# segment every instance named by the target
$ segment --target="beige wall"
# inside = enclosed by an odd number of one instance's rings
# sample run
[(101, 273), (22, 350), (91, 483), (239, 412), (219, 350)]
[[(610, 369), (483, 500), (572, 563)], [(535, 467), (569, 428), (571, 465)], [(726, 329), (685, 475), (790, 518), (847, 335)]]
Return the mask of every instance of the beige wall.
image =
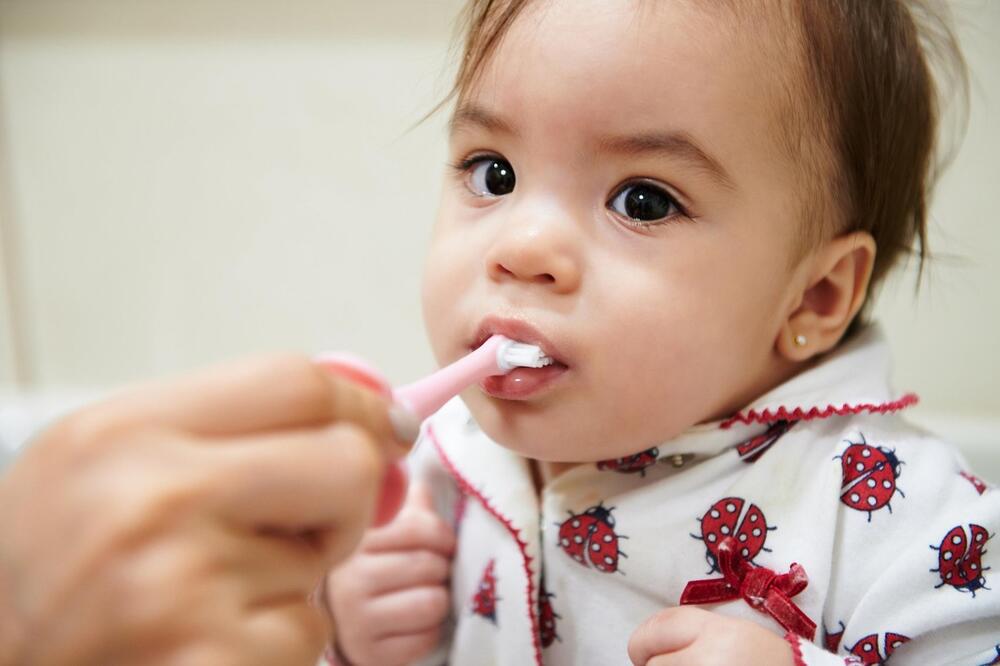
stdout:
[(406, 135), (444, 86), (442, 69), (455, 2), (196, 1), (108, 0), (19, 0), (0, 3), (0, 126), (6, 170), (4, 220), (16, 243), (17, 331), (24, 342), (21, 375), (34, 386), (117, 383), (258, 350), (348, 348), (372, 357), (400, 380), (427, 369), (432, 362), (423, 342), (417, 295), (422, 250), (434, 208), (443, 155), (439, 118)]
[[(441, 117), (405, 133), (446, 88), (445, 53), (458, 0), (170, 0), (0, 0), (0, 218), (6, 278), (0, 290), (0, 384), (55, 388), (114, 384), (259, 350), (344, 348), (357, 351), (381, 365), (395, 381), (411, 378), (432, 367), (420, 320), (417, 282), (444, 159)], [(996, 211), (1000, 145), (1000, 2), (958, 2), (963, 40), (975, 80), (968, 137), (935, 202), (932, 247), (946, 257), (934, 262), (926, 288), (914, 298), (910, 281), (885, 291), (878, 311), (897, 350), (898, 382), (923, 394), (926, 418), (963, 414), (981, 424), (981, 438), (1000, 440), (989, 419), (1000, 419), (1000, 357), (994, 351), (1000, 321), (1000, 218)]]

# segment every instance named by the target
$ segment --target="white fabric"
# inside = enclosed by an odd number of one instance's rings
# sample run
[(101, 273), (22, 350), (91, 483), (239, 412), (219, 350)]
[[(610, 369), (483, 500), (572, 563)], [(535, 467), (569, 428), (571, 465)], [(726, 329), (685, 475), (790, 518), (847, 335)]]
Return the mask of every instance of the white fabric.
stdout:
[[(990, 540), (981, 558), (983, 579), (961, 589), (941, 582), (938, 547), (949, 532), (971, 540), (977, 524), (991, 540), (1000, 527), (1000, 491), (979, 488), (961, 474), (967, 467), (952, 447), (907, 424), (898, 413), (830, 414), (827, 406), (885, 405), (899, 399), (888, 388), (889, 355), (879, 331), (870, 328), (821, 363), (761, 398), (744, 412), (801, 408), (831, 415), (800, 420), (751, 463), (735, 447), (767, 431), (769, 423), (702, 424), (657, 447), (659, 461), (641, 472), (625, 473), (584, 464), (557, 477), (536, 494), (528, 462), (490, 440), (477, 428), (463, 402), (454, 399), (429, 420), (410, 464), (414, 477), (431, 483), (441, 513), (457, 524), (459, 543), (452, 577), (453, 627), (443, 651), (426, 663), (450, 663), (457, 666), (547, 664), (627, 664), (626, 644), (635, 627), (658, 610), (676, 605), (688, 581), (719, 577), (703, 537), (722, 529), (709, 512), (733, 510), (729, 530), (752, 535), (752, 517), (763, 518), (763, 549), (750, 554), (753, 563), (784, 574), (794, 561), (804, 566), (810, 584), (792, 600), (819, 626), (812, 644), (803, 645), (803, 664), (843, 664), (852, 647), (862, 652), (868, 636), (876, 635), (878, 656), (866, 651), (864, 664), (884, 660), (887, 633), (910, 638), (894, 651), (892, 664), (988, 664), (1000, 639), (1000, 566)], [(621, 554), (610, 573), (574, 560), (564, 549), (559, 527), (574, 516), (583, 526), (587, 546), (608, 554), (598, 539), (617, 536)], [(770, 617), (739, 599), (706, 606), (716, 612), (753, 621), (781, 635), (786, 632)], [(542, 572), (547, 599), (556, 615), (556, 639), (547, 647), (540, 646), (538, 610)], [(496, 601), (494, 619), (482, 616), (484, 573), (491, 562)], [(883, 462), (850, 478), (845, 491), (845, 470), (873, 457)], [(865, 502), (870, 493), (876, 504), (890, 496), (889, 503), (869, 513), (847, 505)], [(895, 486), (876, 495), (866, 484), (892, 480), (898, 470)], [(689, 454), (680, 469), (670, 463), (675, 454)], [(853, 445), (850, 466), (844, 453)]]

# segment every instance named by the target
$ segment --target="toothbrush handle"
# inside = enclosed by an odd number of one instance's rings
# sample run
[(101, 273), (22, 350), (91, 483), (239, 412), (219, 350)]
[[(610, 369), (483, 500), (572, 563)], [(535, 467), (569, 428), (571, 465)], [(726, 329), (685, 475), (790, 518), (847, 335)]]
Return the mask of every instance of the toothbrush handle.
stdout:
[[(330, 352), (314, 357), (313, 362), (328, 372), (339, 376), (377, 393), (387, 398), (391, 398), (392, 391), (388, 382), (380, 372), (361, 358), (344, 352)], [(390, 522), (403, 505), (409, 483), (407, 471), (402, 461), (398, 460), (388, 465), (383, 478), (375, 513), (373, 527), (380, 527)], [(393, 417), (390, 409), (390, 421), (400, 441), (413, 443), (416, 438), (416, 428), (402, 427)]]
[(504, 340), (498, 336), (494, 336), (476, 350), (425, 378), (397, 389), (393, 393), (395, 401), (404, 406), (420, 419), (425, 419), (435, 412), (449, 400), (467, 387), (487, 377), (501, 373), (497, 365), (497, 351)]

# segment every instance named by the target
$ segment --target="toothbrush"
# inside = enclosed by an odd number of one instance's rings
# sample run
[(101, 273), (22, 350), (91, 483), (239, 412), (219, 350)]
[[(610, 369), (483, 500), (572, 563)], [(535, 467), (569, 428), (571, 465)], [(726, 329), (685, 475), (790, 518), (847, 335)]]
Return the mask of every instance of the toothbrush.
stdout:
[[(386, 388), (390, 386), (376, 369), (362, 359), (349, 354), (336, 352), (319, 355), (314, 360), (321, 365), (361, 384), (380, 391), (418, 420), (423, 421), (467, 387), (489, 376), (506, 374), (517, 367), (539, 368), (552, 364), (554, 359), (545, 355), (538, 346), (515, 341), (500, 335), (493, 335), (481, 346), (453, 363), (420, 380), (394, 390)], [(402, 432), (398, 432), (402, 440), (413, 440)]]
[(501, 335), (494, 335), (476, 350), (425, 378), (395, 390), (393, 396), (396, 402), (404, 407), (422, 421), (435, 412), (449, 400), (467, 387), (489, 376), (506, 374), (517, 367), (540, 368), (551, 364), (553, 359), (547, 356), (535, 345), (517, 342)]

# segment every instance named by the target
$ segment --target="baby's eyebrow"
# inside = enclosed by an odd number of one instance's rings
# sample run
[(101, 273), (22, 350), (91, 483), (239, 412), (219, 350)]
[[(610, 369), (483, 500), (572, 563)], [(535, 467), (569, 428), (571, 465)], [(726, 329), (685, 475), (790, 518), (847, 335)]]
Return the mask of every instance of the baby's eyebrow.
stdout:
[[(695, 168), (703, 170), (721, 185), (729, 189), (736, 189), (733, 180), (721, 163), (704, 150), (690, 134), (684, 131), (642, 133), (631, 135), (603, 137), (597, 142), (598, 150), (605, 153), (614, 153), (627, 157), (637, 157), (652, 154), (657, 154), (688, 162)], [(517, 137), (518, 133), (513, 126), (501, 117), (476, 104), (464, 103), (457, 107), (449, 123), (449, 129), (452, 134), (466, 129), (479, 128), (496, 133)]]
[(624, 136), (605, 137), (598, 141), (599, 151), (607, 153), (614, 153), (629, 157), (636, 157), (651, 154), (658, 154), (689, 162), (694, 167), (703, 170), (721, 185), (729, 189), (735, 189), (734, 182), (721, 163), (700, 147), (696, 140), (685, 131), (671, 131), (663, 133), (655, 132)]
[(491, 131), (495, 133), (517, 136), (518, 134), (510, 124), (500, 117), (477, 105), (465, 103), (457, 107), (449, 123), (449, 129), (452, 134), (471, 127), (477, 127)]

